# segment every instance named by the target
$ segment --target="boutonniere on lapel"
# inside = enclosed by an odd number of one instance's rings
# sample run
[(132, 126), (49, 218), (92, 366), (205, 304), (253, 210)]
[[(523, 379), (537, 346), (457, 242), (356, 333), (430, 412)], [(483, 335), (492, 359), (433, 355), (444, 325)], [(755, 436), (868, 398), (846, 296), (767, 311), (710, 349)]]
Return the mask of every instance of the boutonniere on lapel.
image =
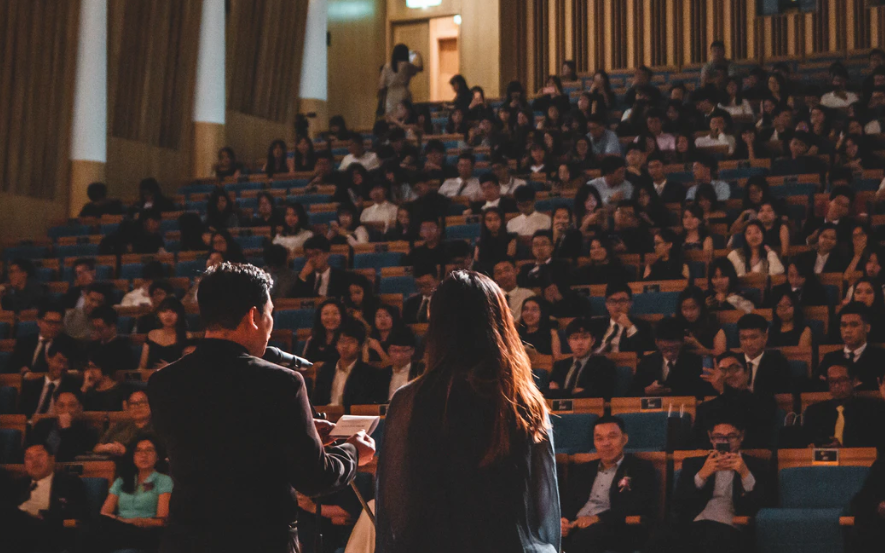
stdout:
[(625, 475), (618, 483), (618, 488), (620, 493), (627, 491), (631, 491), (631, 487), (632, 479), (628, 476)]
[(142, 487), (144, 492), (149, 492), (153, 490), (154, 488), (154, 483), (152, 482), (143, 482)]

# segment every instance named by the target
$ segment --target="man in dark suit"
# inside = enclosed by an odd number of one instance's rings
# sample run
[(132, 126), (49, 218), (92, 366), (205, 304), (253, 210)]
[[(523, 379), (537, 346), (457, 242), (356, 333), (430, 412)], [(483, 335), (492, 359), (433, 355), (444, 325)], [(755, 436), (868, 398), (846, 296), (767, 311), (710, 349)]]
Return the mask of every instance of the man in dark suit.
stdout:
[[(514, 213), (518, 211), (515, 200), (511, 197), (501, 195), (501, 187), (498, 178), (495, 173), (485, 173), (480, 178), (480, 187), (482, 192), (480, 201), (471, 202), (470, 207), (470, 213), (476, 215), (480, 215), (487, 209), (497, 209), (505, 213)], [(503, 226), (506, 221), (502, 221)]]
[(584, 553), (610, 551), (624, 552), (636, 550), (646, 539), (646, 526), (628, 526), (625, 519), (629, 516), (651, 517), (654, 513), (656, 502), (654, 466), (649, 462), (624, 453), (624, 448), (628, 442), (623, 421), (616, 416), (606, 416), (596, 420), (593, 431), (595, 448), (600, 456), (598, 460), (569, 467), (568, 489), (562, 496), (562, 532), (565, 549), (570, 553)]
[(632, 306), (632, 290), (626, 282), (612, 282), (606, 285), (605, 296), (606, 316), (593, 318), (590, 323), (592, 335), (601, 337), (594, 347), (594, 353), (602, 354), (613, 352), (635, 352), (640, 353), (654, 349), (654, 342), (650, 326), (644, 321), (631, 318), (629, 313)]
[(686, 190), (685, 186), (680, 183), (671, 181), (667, 177), (667, 173), (663, 170), (666, 164), (663, 155), (659, 152), (654, 152), (647, 157), (647, 169), (653, 185), (659, 197), (663, 203), (680, 203), (685, 200)]
[[(419, 172), (414, 178), (412, 189), (418, 197), (408, 204), (410, 212), (410, 236), (419, 235), (421, 223), (427, 219), (442, 220), (448, 215), (452, 200), (438, 192), (439, 183), (450, 177), (445, 177), (436, 182), (427, 172)], [(458, 176), (456, 172), (450, 176)]]
[(12, 481), (9, 489), (11, 502), (16, 506), (0, 518), (0, 523), (5, 551), (7, 546), (13, 551), (60, 551), (69, 547), (74, 537), (73, 532), (62, 527), (65, 520), (82, 520), (86, 515), (86, 494), (82, 481), (75, 475), (56, 470), (55, 460), (43, 444), (34, 443), (25, 450), (24, 466), (26, 475)]
[(632, 385), (632, 396), (652, 396), (667, 395), (700, 397), (713, 394), (713, 389), (701, 379), (702, 369), (702, 357), (684, 349), (684, 331), (674, 318), (666, 317), (658, 322), (655, 328), (655, 343), (657, 351), (644, 357), (640, 362)]
[(413, 276), (415, 282), (417, 293), (406, 300), (403, 305), (403, 324), (427, 323), (429, 320), (429, 311), (430, 299), (433, 292), (439, 284), (439, 270), (437, 266), (433, 265), (418, 265), (413, 268)]
[(331, 425), (313, 420), (305, 383), (300, 374), (257, 358), (264, 354), (273, 328), (272, 280), (264, 271), (248, 264), (223, 263), (207, 270), (200, 282), (199, 309), (206, 331), (195, 351), (152, 375), (148, 387), (153, 426), (167, 448), (170, 472), (176, 487), (170, 503), (169, 520), (160, 550), (168, 553), (207, 551), (222, 553), (248, 551), (267, 553), (290, 553), (296, 550), (294, 517), (297, 510), (296, 490), (306, 495), (318, 495), (341, 489), (352, 481), (358, 468), (373, 458), (375, 443), (362, 432), (350, 437), (345, 444), (323, 448)]
[(802, 235), (807, 245), (816, 245), (819, 236), (819, 232), (825, 223), (830, 223), (836, 226), (839, 245), (849, 246), (852, 242), (852, 231), (854, 220), (850, 215), (855, 196), (854, 190), (847, 186), (837, 186), (832, 189), (824, 216), (820, 217), (812, 215), (807, 218), (802, 230)]
[(593, 348), (596, 338), (592, 333), (590, 321), (583, 317), (577, 317), (568, 324), (565, 333), (572, 352), (572, 358), (557, 361), (553, 366), (547, 396), (553, 398), (594, 397), (611, 398), (614, 392), (616, 376), (616, 367), (612, 361), (602, 355), (593, 355)]
[(414, 360), (417, 343), (414, 335), (407, 327), (392, 331), (388, 339), (388, 354), (390, 358), (391, 366), (380, 371), (380, 391), (387, 391), (387, 403), (391, 400), (398, 389), (422, 374), (424, 370), (423, 362)]
[[(807, 443), (819, 447), (882, 447), (885, 443), (883, 428), (885, 428), (885, 402), (877, 399), (856, 396), (856, 387), (859, 383), (854, 368), (847, 363), (829, 365), (826, 375), (831, 399), (809, 405), (804, 413), (802, 424)], [(885, 400), (885, 380), (880, 385), (879, 392)]]
[(315, 405), (331, 405), (348, 407), (352, 405), (387, 403), (387, 389), (383, 387), (381, 371), (363, 362), (361, 356), (366, 339), (365, 326), (357, 321), (346, 321), (341, 327), (336, 347), (340, 359), (334, 364), (325, 364), (318, 373), (312, 399)]
[(90, 316), (92, 326), (94, 334), (93, 339), (89, 346), (90, 355), (96, 354), (104, 358), (113, 360), (115, 370), (133, 370), (138, 366), (132, 352), (132, 343), (127, 336), (120, 336), (117, 331), (118, 315), (116, 310), (110, 306), (102, 306), (95, 309)]
[(25, 374), (29, 371), (40, 373), (46, 372), (48, 368), (46, 353), (54, 343), (61, 344), (65, 350), (71, 350), (75, 345), (75, 340), (63, 333), (64, 309), (59, 305), (50, 304), (41, 307), (38, 311), (37, 318), (38, 334), (18, 337), (7, 367), (8, 372)]
[(863, 487), (852, 500), (851, 510), (855, 517), (855, 528), (857, 535), (857, 546), (855, 550), (859, 553), (879, 553), (885, 540), (885, 458), (881, 454), (871, 468)]
[(699, 405), (696, 413), (693, 442), (696, 448), (707, 449), (711, 447), (707, 430), (713, 422), (724, 418), (742, 420), (744, 434), (743, 443), (750, 447), (770, 447), (772, 443), (777, 405), (773, 396), (754, 393), (749, 390), (749, 372), (744, 364), (743, 355), (731, 352), (726, 352), (717, 357), (714, 368), (705, 369), (702, 378), (712, 386), (716, 392), (716, 397)]
[(791, 380), (789, 364), (785, 357), (777, 350), (765, 351), (768, 339), (768, 321), (762, 316), (758, 314), (746, 314), (739, 319), (737, 325), (741, 351), (744, 357), (744, 363), (749, 373), (749, 389), (754, 393), (761, 396), (772, 396), (776, 394), (791, 392)]
[(870, 330), (870, 313), (868, 308), (859, 302), (850, 302), (841, 309), (838, 317), (842, 341), (844, 348), (840, 351), (835, 351), (825, 354), (816, 373), (816, 387), (824, 390), (828, 368), (833, 365), (842, 365), (848, 363), (859, 382), (858, 390), (876, 390), (879, 386), (879, 379), (885, 376), (885, 351), (868, 343), (868, 337)]
[(843, 273), (848, 265), (850, 260), (843, 250), (839, 248), (837, 226), (831, 223), (824, 223), (818, 230), (818, 240), (812, 250), (799, 254), (796, 258), (796, 263), (801, 264), (808, 270), (814, 274), (829, 273)]
[(527, 264), (522, 266), (517, 277), (518, 285), (523, 288), (544, 288), (552, 282), (558, 282), (568, 277), (571, 270), (570, 264), (566, 260), (553, 257), (554, 245), (552, 230), (538, 230), (533, 235), (531, 245), (532, 254), (534, 258), (534, 264)]
[(77, 390), (80, 386), (80, 380), (72, 375), (68, 375), (72, 353), (58, 344), (53, 344), (47, 352), (48, 362), (46, 375), (38, 375), (32, 372), (23, 379), (19, 403), (19, 412), (26, 415), (30, 418), (35, 415), (54, 414), (55, 401), (58, 393), (67, 390)]
[(80, 390), (62, 390), (56, 393), (55, 406), (55, 417), (41, 419), (34, 426), (31, 432), (31, 440), (35, 443), (43, 443), (58, 462), (72, 462), (76, 456), (90, 453), (98, 440), (98, 431), (82, 418), (83, 407)]
[(294, 287), (294, 297), (330, 297), (339, 298), (343, 297), (348, 293), (349, 281), (346, 271), (335, 267), (331, 267), (328, 262), (332, 246), (326, 237), (319, 235), (315, 235), (304, 242), (304, 254), (307, 260), (299, 275)]
[(750, 549), (749, 535), (733, 525), (733, 516), (753, 516), (762, 507), (768, 504), (771, 492), (766, 461), (745, 455), (741, 451), (744, 435), (744, 428), (740, 420), (727, 418), (709, 422), (708, 431), (709, 439), (714, 445), (714, 451), (707, 456), (687, 458), (684, 462), (673, 495), (674, 526), (670, 530), (669, 540), (678, 542), (682, 546), (675, 549), (662, 548), (660, 542), (650, 547), (646, 551), (715, 551), (725, 553), (741, 553)]
[(409, 254), (406, 257), (404, 264), (413, 266), (424, 265), (430, 265), (438, 268), (443, 268), (452, 259), (447, 244), (442, 241), (442, 230), (438, 219), (434, 218), (428, 218), (420, 222), (419, 233), (420, 237), (424, 242), (422, 245), (413, 247)]

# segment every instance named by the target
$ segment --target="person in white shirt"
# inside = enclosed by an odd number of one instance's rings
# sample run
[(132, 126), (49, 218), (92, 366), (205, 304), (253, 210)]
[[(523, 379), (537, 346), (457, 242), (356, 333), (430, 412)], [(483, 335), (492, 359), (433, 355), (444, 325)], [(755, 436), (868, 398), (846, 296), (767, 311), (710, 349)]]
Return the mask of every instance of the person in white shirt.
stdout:
[(520, 215), (513, 218), (507, 223), (507, 232), (513, 233), (526, 237), (532, 237), (537, 230), (549, 230), (553, 224), (550, 216), (535, 211), (535, 190), (529, 186), (525, 186), (517, 189), (514, 195)]
[(387, 389), (381, 389), (379, 371), (359, 359), (366, 339), (366, 328), (360, 321), (349, 320), (342, 323), (336, 348), (339, 356), (338, 362), (325, 364), (317, 375), (313, 398), (313, 404), (320, 405), (343, 406), (385, 403), (387, 398)]
[(517, 285), (517, 272), (515, 264), (511, 259), (499, 261), (493, 268), (493, 278), (505, 294), (514, 322), (518, 323), (520, 321), (523, 303), (529, 298), (535, 295), (532, 290), (521, 288)]
[(734, 136), (726, 133), (727, 127), (727, 123), (724, 115), (714, 113), (709, 122), (711, 132), (707, 135), (699, 137), (695, 139), (695, 147), (702, 148), (720, 146), (727, 146), (729, 155), (733, 154), (735, 149), (736, 141)]
[(693, 175), (696, 182), (687, 191), (685, 200), (694, 200), (698, 185), (702, 183), (709, 183), (713, 186), (718, 200), (723, 201), (728, 200), (731, 195), (731, 189), (728, 183), (720, 180), (712, 180), (718, 165), (714, 158), (706, 156), (698, 158), (694, 163), (692, 167)]
[[(663, 122), (665, 117), (660, 109), (654, 108), (649, 110), (646, 116), (646, 123), (649, 134), (654, 137), (659, 150), (664, 151), (675, 151), (676, 147), (676, 137), (672, 134), (663, 132)], [(641, 139), (638, 137), (633, 141), (637, 142)]]
[(779, 275), (784, 273), (784, 267), (775, 250), (764, 244), (764, 238), (765, 228), (759, 220), (753, 220), (748, 223), (743, 232), (744, 240), (744, 246), (734, 250), (728, 254), (727, 258), (733, 265), (737, 276), (741, 277), (751, 273), (773, 275)]
[(313, 236), (313, 232), (309, 230), (309, 220), (305, 209), (302, 204), (295, 202), (290, 202), (285, 207), (284, 225), (280, 227), (279, 232), (274, 238), (272, 243), (281, 245), (287, 248), (289, 252), (290, 259), (295, 257), (296, 251), (303, 247), (304, 243)]
[(842, 67), (834, 67), (831, 71), (831, 83), (833, 87), (832, 91), (823, 95), (820, 104), (832, 109), (847, 108), (852, 104), (859, 101), (858, 95), (845, 89), (848, 79), (847, 71)]
[(340, 204), (337, 209), (337, 221), (332, 221), (329, 226), (327, 237), (332, 245), (337, 245), (346, 244), (351, 246), (368, 243), (369, 239), (368, 231), (361, 225), (355, 225), (356, 215), (354, 206), (346, 204)]
[(474, 201), (478, 200), (481, 194), (481, 190), (478, 178), (473, 176), (473, 172), (475, 164), (475, 159), (472, 153), (464, 152), (459, 155), (457, 165), (458, 177), (446, 179), (441, 185), (438, 192), (443, 196), (452, 197), (458, 197), (462, 196), (467, 197)]
[(492, 170), (498, 178), (500, 186), (500, 194), (503, 196), (512, 196), (516, 189), (527, 184), (525, 180), (516, 178), (511, 175), (508, 160), (502, 156), (497, 156), (492, 159), (491, 166)]
[(349, 138), (348, 147), (349, 153), (343, 158), (339, 167), (339, 171), (345, 171), (352, 163), (357, 163), (363, 166), (367, 171), (371, 171), (380, 167), (380, 161), (378, 157), (374, 152), (366, 151), (362, 135), (358, 133), (352, 133)]
[(390, 226), (395, 225), (398, 207), (387, 200), (389, 188), (387, 182), (382, 180), (377, 180), (372, 183), (369, 196), (373, 203), (362, 211), (360, 218), (360, 222), (364, 224), (371, 223), (383, 224), (382, 232), (386, 232)]
[(599, 193), (602, 203), (606, 206), (612, 206), (616, 205), (618, 201), (632, 198), (633, 188), (631, 183), (626, 180), (626, 163), (624, 158), (612, 156), (604, 157), (601, 163), (602, 176), (591, 180), (586, 184), (596, 188)]
[(166, 271), (164, 265), (158, 261), (152, 261), (144, 265), (142, 272), (142, 281), (140, 285), (136, 287), (131, 291), (125, 294), (120, 304), (121, 307), (130, 307), (147, 306), (151, 305), (151, 300), (149, 292), (150, 287), (153, 282), (166, 278)]
[(742, 89), (741, 78), (737, 77), (729, 77), (726, 83), (724, 96), (722, 100), (717, 104), (717, 108), (726, 112), (732, 117), (747, 119), (751, 119), (755, 116), (752, 106), (746, 98), (743, 98)]

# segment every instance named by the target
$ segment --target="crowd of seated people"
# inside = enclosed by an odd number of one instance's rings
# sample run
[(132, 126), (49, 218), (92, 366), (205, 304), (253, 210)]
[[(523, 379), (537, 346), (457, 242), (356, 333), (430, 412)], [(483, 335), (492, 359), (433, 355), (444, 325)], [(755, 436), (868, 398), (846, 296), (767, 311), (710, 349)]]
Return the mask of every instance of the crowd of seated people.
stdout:
[[(193, 318), (200, 277), (171, 268), (177, 258), (203, 267), (227, 261), (259, 263), (274, 276), (273, 302), (312, 310), (312, 325), (302, 324), (297, 353), (322, 364), (311, 377), (315, 405), (386, 404), (395, 390), (421, 373), (421, 335), (434, 289), (453, 267), (488, 273), (501, 286), (530, 357), (547, 376), (537, 381), (551, 399), (668, 396), (691, 396), (701, 399), (688, 446), (770, 447), (778, 445), (776, 417), (784, 396), (827, 391), (832, 398), (809, 411), (788, 437), (790, 445), (883, 446), (880, 434), (868, 432), (885, 424), (879, 393), (885, 393), (885, 287), (879, 262), (882, 227), (876, 215), (885, 196), (880, 140), (885, 110), (885, 53), (874, 51), (861, 78), (850, 64), (832, 63), (825, 82), (815, 82), (784, 63), (765, 68), (729, 63), (719, 42), (696, 81), (661, 83), (649, 68), (640, 67), (621, 90), (603, 70), (584, 80), (569, 70), (548, 79), (536, 95), (513, 81), (500, 101), (490, 100), (459, 77), (452, 80), (457, 98), (431, 114), (405, 104), (367, 133), (350, 131), (340, 116), (317, 141), (300, 134), (291, 147), (275, 140), (258, 163), (239, 161), (231, 148), (220, 149), (213, 179), (168, 197), (154, 178), (144, 178), (132, 205), (108, 197), (105, 185), (92, 185), (80, 218), (103, 231), (94, 253), (113, 256), (143, 254), (140, 280), (122, 283), (97, 275), (102, 262), (91, 255), (61, 265), (73, 275), (62, 294), (46, 283), (42, 261), (25, 255), (4, 256), (0, 301), (14, 322), (36, 320), (36, 333), (18, 335), (1, 371), (23, 376), (16, 410), (35, 423), (32, 430), (59, 461), (87, 454), (143, 459), (157, 446), (133, 441), (150, 425), (145, 396), (121, 375), (140, 369), (144, 376), (183, 356), (201, 331)], [(713, 473), (753, 471), (725, 454), (693, 469), (705, 484), (679, 490), (680, 521), (695, 544), (731, 539), (712, 524), (720, 514), (698, 502), (695, 491), (725, 484)], [(601, 511), (575, 504), (562, 527), (571, 542), (584, 544)], [(85, 430), (82, 413), (125, 411), (133, 420), (97, 436)], [(136, 520), (155, 517), (123, 516), (124, 497), (153, 477), (146, 460), (133, 480), (122, 482), (107, 513)], [(398, 263), (356, 269), (355, 254), (404, 251)], [(397, 301), (381, 297), (385, 268), (410, 281)], [(153, 541), (153, 534), (113, 524), (107, 533), (122, 540)], [(808, 353), (809, 371), (796, 373), (793, 347)], [(625, 380), (619, 362), (630, 355), (635, 374)], [(617, 442), (618, 422), (601, 425)], [(611, 472), (615, 455), (597, 470)], [(649, 298), (661, 302), (649, 314)]]

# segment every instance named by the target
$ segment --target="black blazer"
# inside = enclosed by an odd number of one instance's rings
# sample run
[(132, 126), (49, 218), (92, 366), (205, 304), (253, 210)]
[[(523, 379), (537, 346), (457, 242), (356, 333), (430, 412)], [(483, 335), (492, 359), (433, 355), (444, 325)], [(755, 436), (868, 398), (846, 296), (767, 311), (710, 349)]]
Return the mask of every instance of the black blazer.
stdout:
[[(57, 471), (54, 476), (50, 491), (50, 498), (49, 507), (43, 520), (59, 522), (68, 519), (82, 520), (87, 515), (85, 487), (78, 476), (61, 471)], [(30, 488), (32, 481), (30, 477), (25, 476), (15, 479), (13, 483), (13, 490), (17, 505), (24, 503), (30, 496)]]
[(297, 514), (296, 490), (310, 496), (345, 488), (354, 478), (357, 468), (357, 450), (349, 444), (324, 448), (315, 429), (307, 389), (301, 374), (249, 355), (246, 348), (227, 340), (203, 339), (195, 351), (157, 372), (149, 379), (148, 390), (154, 428), (166, 447), (175, 488), (170, 505), (169, 526), (163, 537), (163, 552), (237, 551), (231, 544), (268, 543), (264, 548), (246, 546), (241, 550), (288, 553), (289, 536), (288, 527)]
[(747, 390), (739, 390), (726, 386), (725, 391), (720, 395), (711, 400), (701, 403), (697, 408), (693, 434), (693, 441), (696, 449), (710, 449), (711, 447), (707, 431), (710, 423), (715, 420), (734, 417), (743, 420), (746, 425), (746, 432), (743, 445), (747, 448), (767, 448), (771, 446), (774, 438), (775, 416), (777, 409), (777, 405), (773, 397), (756, 394)]
[(669, 203), (681, 203), (684, 201), (686, 194), (686, 188), (680, 183), (667, 180), (665, 184), (662, 192), (659, 196), (662, 202), (666, 204)]
[(580, 256), (583, 248), (583, 236), (579, 230), (575, 229), (571, 229), (561, 236), (559, 240), (554, 243), (553, 257), (556, 258), (571, 260), (573, 262)]
[[(885, 402), (862, 397), (855, 397), (843, 402), (845, 423), (843, 434), (843, 447), (883, 447), (883, 426), (885, 426)], [(838, 417), (837, 406), (840, 402), (833, 399), (809, 405), (804, 413), (803, 426), (806, 436), (806, 443), (823, 444), (829, 443), (834, 434), (835, 425)]]
[(31, 432), (30, 439), (34, 443), (47, 444), (47, 449), (51, 449), (51, 445), (46, 441), (54, 431), (58, 431), (59, 441), (58, 448), (54, 451), (56, 462), (72, 462), (76, 456), (90, 453), (98, 441), (98, 430), (82, 420), (74, 420), (69, 428), (65, 429), (60, 428), (55, 417), (39, 420)]
[(631, 395), (642, 397), (646, 395), (645, 388), (656, 381), (671, 389), (674, 396), (690, 396), (699, 397), (715, 394), (713, 388), (706, 382), (701, 379), (703, 361), (701, 357), (684, 349), (680, 354), (665, 381), (662, 376), (663, 355), (657, 351), (643, 358), (638, 365), (631, 389)]
[[(704, 465), (707, 456), (686, 458), (674, 491), (673, 506), (677, 522), (683, 524), (689, 524), (702, 512), (713, 495), (715, 484), (715, 475), (708, 478), (703, 488), (699, 489), (695, 486), (694, 478)], [(769, 497), (772, 492), (767, 462), (743, 454), (744, 461), (756, 481), (753, 490), (749, 492), (744, 491), (740, 477), (735, 473), (733, 492), (733, 504), (736, 516), (753, 516), (761, 508), (769, 503)]]
[[(619, 352), (635, 352), (640, 353), (655, 350), (655, 346), (652, 331), (650, 326), (647, 322), (635, 317), (630, 317), (630, 321), (633, 323), (637, 330), (631, 337), (627, 337), (625, 331), (622, 331), (622, 336), (619, 343)], [(593, 317), (590, 322), (591, 326), (591, 332), (596, 338), (594, 349), (600, 345), (608, 329), (611, 320), (609, 315), (598, 317)]]
[[(802, 306), (815, 306), (828, 305), (828, 297), (825, 289), (816, 280), (811, 282), (810, 278), (803, 287), (797, 291), (799, 302)], [(770, 298), (778, 297), (782, 294), (792, 289), (789, 281), (772, 288)], [(773, 304), (768, 306), (774, 308)]]
[[(885, 351), (868, 343), (866, 348), (860, 358), (853, 362), (861, 385), (858, 390), (878, 390), (878, 384), (877, 380), (885, 375)], [(826, 375), (829, 367), (838, 364), (844, 366), (847, 362), (842, 349), (825, 354), (821, 361), (816, 374), (817, 378), (816, 387), (820, 389), (826, 389)]]
[[(381, 371), (363, 362), (358, 360), (351, 371), (344, 388), (343, 401), (343, 406), (387, 403), (387, 388), (383, 388)], [(317, 375), (312, 398), (312, 403), (316, 405), (326, 405), (330, 403), (333, 383), (337, 367), (337, 363), (324, 364)]]
[[(836, 226), (837, 233), (837, 237), (839, 244), (851, 244), (852, 235), (852, 227), (854, 223), (854, 219), (850, 217), (843, 217)], [(825, 223), (824, 217), (810, 216), (806, 221), (803, 227), (801, 237), (805, 240)]]
[(540, 266), (537, 271), (532, 272), (536, 268), (536, 264), (526, 264), (521, 267), (517, 276), (517, 282), (520, 287), (525, 288), (540, 288), (545, 287), (553, 282), (559, 282), (571, 272), (571, 267), (568, 261), (564, 259), (554, 257), (547, 263)]
[[(17, 338), (13, 350), (6, 368), (6, 372), (11, 373), (18, 373), (23, 366), (35, 372), (45, 372), (48, 368), (45, 360), (40, 361), (32, 366), (32, 362), (39, 340), (38, 334), (34, 334)], [(57, 345), (61, 345), (68, 351), (76, 352), (78, 346), (76, 341), (66, 334), (60, 333), (53, 342)]]
[(776, 350), (766, 350), (761, 359), (754, 379), (752, 383), (754, 393), (758, 395), (769, 396), (781, 393), (791, 393), (791, 379), (789, 363), (780, 351)]
[[(850, 262), (846, 255), (837, 247), (832, 250), (829, 255), (823, 269), (822, 273), (840, 273), (844, 272)], [(809, 272), (813, 272), (814, 267), (817, 257), (817, 251), (812, 250), (801, 253), (797, 256), (795, 260), (797, 264), (806, 267)]]
[[(19, 405), (19, 413), (29, 416), (35, 414), (45, 382), (45, 378), (42, 377), (34, 379), (23, 379), (20, 392)], [(60, 393), (60, 391), (79, 389), (81, 383), (78, 377), (68, 374), (62, 376), (59, 386), (53, 393)]]
[[(559, 390), (549, 390), (548, 397), (578, 398), (589, 397), (610, 399), (614, 392), (617, 368), (614, 363), (606, 357), (599, 355), (591, 355), (576, 378), (572, 378), (574, 382), (570, 390), (564, 390), (566, 378), (574, 363), (574, 358), (565, 359), (554, 363), (551, 373), (550, 381), (555, 383), (559, 386)], [(584, 388), (582, 393), (574, 393), (574, 388)]]
[[(330, 270), (329, 282), (327, 288), (327, 297), (341, 298), (347, 295), (349, 286), (349, 278), (347, 272), (341, 269), (332, 266)], [(298, 278), (293, 288), (294, 297), (316, 297), (314, 290), (317, 275), (313, 273), (305, 280)]]
[[(654, 466), (650, 462), (625, 453), (622, 463), (617, 470), (609, 493), (611, 509), (598, 515), (602, 523), (609, 524), (624, 523), (627, 516), (653, 516), (656, 512), (657, 498)], [(562, 498), (562, 517), (572, 520), (576, 519), (578, 513), (588, 500), (599, 469), (600, 461), (596, 460), (590, 462), (573, 465), (569, 468), (568, 486)], [(622, 491), (618, 483), (625, 477), (630, 477), (630, 486)]]
[[(404, 301), (402, 316), (404, 324), (410, 324), (419, 323), (418, 314), (423, 298), (422, 294), (416, 294)], [(424, 322), (429, 322), (425, 320)]]

